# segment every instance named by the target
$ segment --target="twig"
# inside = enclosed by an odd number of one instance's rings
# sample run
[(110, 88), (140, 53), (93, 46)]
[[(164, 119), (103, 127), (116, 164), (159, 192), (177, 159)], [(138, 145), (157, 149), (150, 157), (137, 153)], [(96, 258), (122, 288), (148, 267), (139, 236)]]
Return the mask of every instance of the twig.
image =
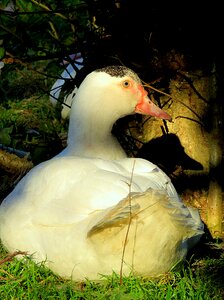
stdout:
[(24, 42), (22, 38), (13, 32), (13, 31), (1, 24), (0, 23), (0, 28), (1, 28), (5, 31), (17, 38), (22, 42)]
[(27, 255), (27, 252), (21, 251), (17, 251), (9, 255), (5, 258), (1, 260), (0, 261), (0, 265), (6, 262), (11, 261), (12, 261), (13, 258), (18, 255)]
[(172, 98), (170, 94), (169, 96), (169, 94), (162, 91), (156, 88), (155, 88), (147, 83), (143, 81), (145, 87), (149, 87), (148, 88), (153, 90), (159, 93), (169, 97)]
[(203, 127), (205, 127), (205, 124), (204, 123), (189, 117), (182, 116), (179, 116), (175, 117), (175, 119), (179, 119), (180, 118), (189, 120), (194, 122), (198, 124)]
[[(31, 0), (31, 2), (32, 2), (43, 9), (47, 11), (53, 11), (51, 9), (44, 4), (39, 2), (35, 0)], [(62, 18), (62, 19), (66, 19), (67, 21), (67, 17), (60, 13), (55, 13), (55, 15), (56, 15)]]
[(206, 103), (208, 103), (208, 99), (207, 101), (198, 91), (195, 87), (191, 78), (190, 78), (181, 71), (177, 71), (184, 79), (190, 86), (194, 92), (195, 92), (198, 97)]
[(129, 233), (132, 220), (131, 200), (131, 187), (133, 180), (134, 171), (136, 160), (134, 160), (134, 161), (131, 174), (130, 183), (128, 183), (129, 189), (129, 197), (128, 195), (129, 203), (129, 211), (130, 215), (127, 229), (125, 237), (123, 249), (122, 254), (121, 260), (120, 275), (120, 285), (124, 284), (123, 283), (123, 272), (124, 258), (127, 242)]
[[(207, 100), (200, 95), (200, 94), (193, 85), (193, 84), (190, 78), (188, 78), (185, 74), (185, 76), (184, 78), (188, 83), (194, 91), (199, 98), (200, 98), (207, 103)], [(172, 96), (164, 92), (157, 89), (146, 83), (144, 83), (144, 87), (145, 86), (159, 93), (169, 97), (170, 99), (169, 98), (168, 102), (172, 99), (174, 99)], [(201, 122), (197, 122), (203, 125), (202, 120), (198, 114), (192, 109), (187, 105), (181, 101), (177, 99), (175, 99), (175, 100), (180, 103), (192, 112)], [(184, 76), (182, 73), (180, 74), (183, 76)]]
[(3, 14), (7, 16), (13, 17), (23, 15), (27, 15), (44, 14), (59, 14), (59, 15), (76, 12), (79, 9), (87, 8), (87, 4), (85, 3), (82, 3), (74, 5), (72, 9), (71, 8), (65, 9), (52, 10), (30, 11), (20, 11), (17, 9), (13, 11), (3, 10), (5, 9), (0, 9), (0, 14)]

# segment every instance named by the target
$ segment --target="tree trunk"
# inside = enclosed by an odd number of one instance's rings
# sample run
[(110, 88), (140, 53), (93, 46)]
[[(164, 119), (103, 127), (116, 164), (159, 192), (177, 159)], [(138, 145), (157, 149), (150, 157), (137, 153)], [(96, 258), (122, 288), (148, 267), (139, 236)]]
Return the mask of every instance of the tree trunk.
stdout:
[(210, 232), (213, 238), (221, 238), (223, 234), (223, 204), (222, 181), (222, 174), (221, 176), (222, 162), (223, 137), (222, 130), (222, 102), (218, 100), (221, 95), (218, 91), (217, 99), (211, 101), (211, 114), (212, 118), (211, 123), (211, 128), (209, 145), (210, 161), (209, 159), (210, 167), (210, 180), (208, 196), (207, 203), (207, 225)]

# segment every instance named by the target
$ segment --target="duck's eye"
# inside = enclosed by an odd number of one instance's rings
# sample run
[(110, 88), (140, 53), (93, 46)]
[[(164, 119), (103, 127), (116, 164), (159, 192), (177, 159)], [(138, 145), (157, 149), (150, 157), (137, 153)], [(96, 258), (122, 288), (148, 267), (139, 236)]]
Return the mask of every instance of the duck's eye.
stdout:
[(131, 86), (131, 82), (129, 80), (125, 80), (122, 82), (122, 86), (126, 88), (127, 88)]

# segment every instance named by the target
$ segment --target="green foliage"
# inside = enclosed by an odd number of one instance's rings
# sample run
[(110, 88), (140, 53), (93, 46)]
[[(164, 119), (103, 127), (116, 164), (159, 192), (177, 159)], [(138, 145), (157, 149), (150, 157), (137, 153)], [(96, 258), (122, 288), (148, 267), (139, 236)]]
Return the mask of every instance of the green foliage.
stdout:
[(11, 142), (11, 136), (10, 136), (12, 132), (12, 127), (13, 126), (9, 127), (0, 128), (0, 144), (4, 144), (5, 146), (9, 146)]
[[(14, 57), (18, 57), (24, 60), (36, 60), (46, 57), (58, 57), (60, 53), (65, 53), (72, 48), (76, 48), (80, 38), (83, 38), (86, 34), (88, 30), (88, 13), (86, 4), (82, 1), (78, 0), (74, 1), (55, 1), (17, 0), (13, 11), (2, 11), (0, 18), (0, 40), (3, 40), (2, 50), (0, 52), (0, 57), (4, 55), (4, 51), (6, 51)], [(1, 8), (5, 8), (9, 1), (3, 1)]]
[(25, 64), (6, 64), (2, 70), (0, 82), (0, 144), (28, 152), (30, 153), (34, 164), (51, 157), (62, 150), (62, 142), (59, 135), (67, 131), (67, 123), (60, 120), (60, 114), (51, 104), (49, 100), (49, 91), (57, 75), (55, 75), (55, 78), (47, 77), (48, 73), (53, 72), (57, 74), (58, 70), (52, 61), (42, 61), (33, 63), (32, 66)]
[(32, 97), (28, 99), (20, 101), (8, 101), (8, 109), (0, 108), (1, 119), (0, 120), (0, 143), (10, 147), (30, 152), (32, 159), (35, 164), (52, 156), (62, 150), (61, 139), (60, 141), (59, 134), (67, 130), (67, 125), (61, 122), (56, 116), (56, 111), (51, 105), (47, 97)]
[[(74, 53), (83, 49), (84, 41), (89, 35), (89, 23), (90, 23), (87, 5), (84, 1), (78, 0), (73, 1), (65, 0), (59, 1), (45, 0), (41, 1), (37, 0), (27, 0), (9, 1), (3, 0), (0, 5), (1, 12), (0, 17), (0, 59), (3, 58), (4, 66), (1, 70), (0, 77), (0, 111), (1, 115), (0, 124), (0, 142), (7, 146), (27, 151), (31, 153), (34, 164), (51, 157), (62, 150), (62, 142), (59, 135), (67, 129), (67, 123), (61, 121), (57, 110), (50, 105), (49, 101), (49, 92), (53, 83), (59, 76), (64, 66), (58, 66), (58, 60), (61, 61), (67, 55)], [(28, 134), (30, 131), (38, 133), (36, 135)], [(14, 7), (8, 8), (12, 3), (14, 3)]]
[(2, 47), (0, 47), (0, 59), (2, 59), (3, 58), (5, 53), (5, 49)]

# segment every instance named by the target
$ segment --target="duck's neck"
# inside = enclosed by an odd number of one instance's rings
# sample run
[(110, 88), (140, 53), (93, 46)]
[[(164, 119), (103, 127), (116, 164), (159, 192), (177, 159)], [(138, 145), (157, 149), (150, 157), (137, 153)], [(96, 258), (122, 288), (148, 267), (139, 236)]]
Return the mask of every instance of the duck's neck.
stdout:
[(71, 155), (75, 155), (87, 157), (91, 157), (114, 160), (123, 158), (127, 156), (117, 140), (111, 133), (113, 125), (116, 120), (116, 116), (111, 116), (111, 114), (109, 119), (103, 112), (96, 114), (96, 112), (91, 114), (87, 112), (84, 113), (78, 109), (76, 111), (74, 108), (70, 116), (70, 122), (68, 134), (67, 147), (62, 154)]

